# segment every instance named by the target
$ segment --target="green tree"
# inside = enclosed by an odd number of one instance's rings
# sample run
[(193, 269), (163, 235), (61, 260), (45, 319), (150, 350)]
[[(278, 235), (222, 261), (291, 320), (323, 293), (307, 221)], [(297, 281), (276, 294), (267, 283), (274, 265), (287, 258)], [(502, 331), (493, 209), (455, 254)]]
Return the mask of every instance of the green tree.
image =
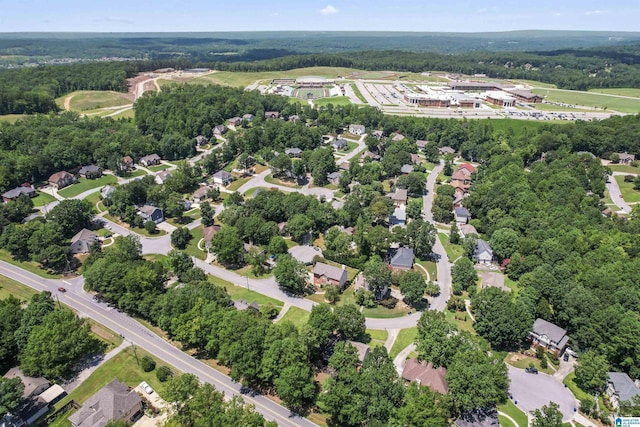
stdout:
[(364, 361), (361, 372), (360, 386), (366, 402), (365, 409), (370, 425), (375, 423), (386, 424), (390, 418), (394, 416), (397, 409), (402, 403), (404, 397), (405, 387), (404, 382), (397, 373), (392, 360), (390, 359), (384, 346), (379, 346), (372, 349)]
[(582, 389), (591, 393), (598, 393), (603, 391), (607, 383), (607, 373), (609, 369), (609, 365), (605, 356), (600, 354), (593, 350), (588, 350), (581, 355), (576, 364), (575, 371), (575, 383)]
[(249, 250), (245, 256), (246, 262), (252, 266), (251, 272), (256, 276), (264, 274), (265, 270), (266, 254), (259, 248), (253, 245)]
[(364, 338), (366, 331), (365, 318), (358, 308), (355, 304), (347, 304), (336, 307), (334, 310), (335, 317), (337, 322), (337, 330), (346, 340), (358, 340)]
[(422, 199), (411, 199), (407, 204), (406, 210), (408, 218), (414, 219), (421, 218), (422, 216), (423, 203)]
[(47, 216), (47, 220), (52, 221), (60, 226), (60, 228), (67, 237), (72, 236), (83, 228), (89, 228), (94, 215), (94, 211), (90, 203), (85, 200), (68, 199), (62, 201), (51, 210)]
[(305, 341), (309, 352), (312, 358), (316, 359), (320, 357), (322, 351), (326, 346), (328, 338), (337, 329), (337, 319), (329, 304), (316, 304), (311, 310), (309, 319), (303, 330), (302, 336)]
[(425, 187), (425, 183), (426, 179), (424, 174), (420, 172), (412, 172), (406, 175), (403, 175), (398, 178), (396, 186), (402, 189), (407, 189), (408, 193), (413, 195), (420, 196), (424, 193)]
[(288, 171), (290, 172), (292, 168), (292, 163), (291, 159), (288, 155), (284, 154), (280, 154), (271, 160), (270, 165), (272, 167), (275, 176), (280, 176), (284, 175)]
[(193, 237), (190, 230), (185, 227), (181, 227), (174, 230), (171, 234), (171, 241), (172, 245), (179, 249), (184, 249), (188, 246), (189, 242)]
[(489, 242), (496, 256), (501, 260), (508, 258), (518, 249), (518, 247), (520, 236), (516, 231), (510, 228), (500, 228), (493, 233)]
[(384, 262), (378, 258), (373, 258), (365, 264), (364, 275), (368, 288), (371, 291), (376, 295), (380, 295), (383, 290), (387, 289), (391, 286), (392, 282), (391, 270), (388, 267)]
[(425, 259), (430, 256), (432, 252), (432, 248), (436, 238), (436, 228), (429, 222), (425, 222), (420, 218), (409, 223), (407, 227), (407, 235), (409, 239), (409, 246), (414, 249), (414, 252), (417, 257), (421, 259)]
[(451, 272), (452, 279), (452, 283), (461, 287), (462, 289), (467, 290), (475, 286), (478, 280), (478, 275), (475, 269), (472, 261), (467, 258), (460, 258), (455, 262)]
[(306, 215), (297, 213), (287, 222), (287, 229), (293, 240), (299, 243), (302, 243), (305, 236), (312, 230), (313, 224), (313, 220)]
[(288, 252), (288, 247), (285, 240), (282, 236), (273, 236), (270, 240), (267, 249), (267, 253), (274, 255), (284, 254)]
[(0, 377), (0, 415), (12, 413), (16, 410), (22, 401), (22, 397), (24, 386), (20, 378), (15, 378), (9, 379)]
[(335, 304), (340, 298), (340, 290), (337, 286), (331, 285), (326, 285), (324, 291), (324, 300), (330, 304)]
[(154, 221), (149, 220), (144, 223), (144, 227), (146, 231), (150, 234), (155, 234), (157, 231), (156, 225)]
[(450, 233), (450, 243), (453, 244), (459, 244), (460, 240), (460, 232), (456, 222), (454, 223), (451, 228)]
[(285, 406), (294, 411), (301, 412), (306, 406), (312, 402), (316, 392), (314, 380), (314, 375), (309, 364), (304, 360), (298, 360), (284, 368), (274, 382), (278, 395), (282, 400)]
[(417, 330), (416, 346), (420, 359), (428, 361), (433, 363), (434, 367), (442, 366), (447, 367), (458, 349), (459, 342), (455, 337), (457, 333), (457, 329), (445, 319), (444, 313), (432, 310), (427, 310), (422, 313), (417, 325)]
[(200, 203), (200, 207), (202, 218), (202, 226), (207, 227), (214, 225), (214, 216), (215, 212), (207, 201), (203, 201)]
[(243, 247), (243, 243), (236, 227), (223, 226), (218, 233), (216, 233), (212, 239), (211, 244), (210, 251), (216, 254), (219, 261), (220, 262), (227, 265), (240, 265), (243, 260), (243, 256), (244, 252)]
[(412, 382), (406, 390), (403, 405), (398, 409), (396, 414), (389, 424), (390, 427), (445, 427), (449, 426), (448, 420), (450, 416), (446, 408), (447, 407), (444, 397), (426, 386), (420, 386), (416, 382)]
[(180, 410), (196, 392), (199, 386), (199, 382), (196, 376), (192, 374), (184, 374), (172, 377), (168, 382), (166, 389), (165, 397), (167, 400), (175, 405), (176, 409)]
[(531, 423), (531, 427), (561, 427), (563, 424), (563, 416), (560, 410), (558, 404), (554, 402), (550, 402), (549, 405), (544, 405), (541, 409), (537, 409), (531, 412), (533, 419)]
[(44, 291), (32, 296), (27, 306), (23, 311), (19, 326), (15, 331), (15, 339), (17, 344), (20, 349), (23, 349), (26, 345), (33, 328), (41, 324), (45, 316), (56, 309), (50, 292)]
[(23, 311), (21, 308), (21, 301), (16, 298), (11, 294), (8, 298), (0, 299), (0, 368), (2, 371), (7, 370), (13, 366), (18, 355), (19, 349), (17, 341), (20, 337), (16, 337), (14, 334), (17, 325), (21, 325), (21, 319), (23, 315)]
[(401, 278), (399, 284), (401, 293), (403, 294), (405, 301), (411, 305), (415, 305), (416, 303), (421, 302), (424, 296), (426, 286), (424, 277), (420, 273), (413, 271), (407, 271)]
[(277, 257), (276, 267), (273, 270), (274, 276), (280, 288), (286, 291), (296, 294), (301, 294), (306, 291), (308, 274), (304, 264), (298, 261), (288, 254), (282, 254)]

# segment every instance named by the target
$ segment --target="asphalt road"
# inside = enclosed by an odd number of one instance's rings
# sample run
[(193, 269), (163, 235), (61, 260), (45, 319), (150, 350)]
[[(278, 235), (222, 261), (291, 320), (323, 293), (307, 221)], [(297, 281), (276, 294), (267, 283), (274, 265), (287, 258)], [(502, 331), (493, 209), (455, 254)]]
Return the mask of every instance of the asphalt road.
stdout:
[(623, 198), (618, 184), (615, 178), (617, 176), (634, 175), (621, 172), (613, 172), (613, 175), (608, 177), (608, 182), (607, 180), (606, 186), (612, 200), (621, 211), (627, 214), (631, 212), (632, 208)]
[[(92, 318), (99, 323), (124, 336), (126, 340), (145, 350), (183, 372), (196, 375), (201, 381), (213, 384), (220, 391), (224, 392), (226, 396), (240, 395), (240, 384), (234, 382), (228, 377), (196, 359), (188, 355), (162, 339), (125, 314), (109, 307), (104, 303), (94, 301), (91, 295), (83, 291), (82, 287), (83, 281), (81, 277), (70, 280), (59, 280), (45, 279), (7, 263), (0, 261), (0, 274), (10, 278), (39, 291), (48, 290), (62, 303), (73, 309), (82, 317)], [(261, 395), (250, 396), (242, 395), (245, 402), (254, 405), (257, 411), (264, 415), (266, 419), (275, 421), (281, 426), (316, 426), (312, 422), (301, 417), (292, 415), (289, 410), (283, 407)], [(63, 293), (56, 290), (62, 285), (68, 291)]]

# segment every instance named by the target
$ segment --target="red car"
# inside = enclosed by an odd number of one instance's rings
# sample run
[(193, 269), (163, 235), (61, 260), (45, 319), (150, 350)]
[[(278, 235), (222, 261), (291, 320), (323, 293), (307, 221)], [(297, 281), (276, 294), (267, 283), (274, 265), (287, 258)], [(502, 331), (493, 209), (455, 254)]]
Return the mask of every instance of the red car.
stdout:
[(64, 292), (62, 293), (66, 292), (66, 289), (63, 287), (59, 287), (58, 290), (60, 292)]

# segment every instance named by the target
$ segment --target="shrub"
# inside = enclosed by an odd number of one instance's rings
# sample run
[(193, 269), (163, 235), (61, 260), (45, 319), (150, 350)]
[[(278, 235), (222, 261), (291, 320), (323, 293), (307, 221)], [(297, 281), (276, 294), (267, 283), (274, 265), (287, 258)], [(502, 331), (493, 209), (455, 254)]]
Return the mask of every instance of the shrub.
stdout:
[(586, 398), (581, 400), (580, 401), (580, 406), (579, 408), (581, 412), (587, 415), (591, 415), (592, 412), (594, 408), (594, 402), (591, 400)]
[(542, 359), (540, 361), (540, 365), (542, 369), (544, 369), (548, 368), (548, 364), (547, 359), (543, 353)]
[(278, 315), (279, 311), (278, 307), (277, 307), (270, 302), (268, 302), (260, 306), (260, 313), (265, 317), (269, 319), (273, 319), (274, 318)]
[(173, 376), (173, 373), (169, 367), (165, 366), (160, 366), (156, 372), (156, 376), (159, 381), (164, 383), (165, 382)]
[(625, 175), (624, 178), (624, 182), (633, 182), (635, 178), (635, 176), (633, 175)]
[(324, 297), (324, 298), (328, 303), (333, 304), (340, 300), (340, 289), (336, 286), (332, 285), (328, 285), (324, 287), (325, 292)]
[(388, 309), (394, 309), (398, 301), (395, 297), (388, 296), (386, 297), (380, 301), (380, 305)]
[(466, 309), (464, 298), (455, 296), (451, 297), (447, 303), (447, 309), (450, 311), (454, 312), (458, 312), (465, 311)]
[(537, 346), (536, 349), (536, 358), (540, 360), (542, 360), (545, 356), (545, 352), (543, 347), (541, 346)]
[(150, 372), (154, 370), (156, 366), (156, 362), (150, 357), (146, 356), (141, 359), (140, 364), (142, 368), (145, 372)]
[(356, 303), (367, 308), (374, 308), (377, 304), (375, 300), (374, 296), (372, 292), (367, 290), (359, 290), (354, 293)]

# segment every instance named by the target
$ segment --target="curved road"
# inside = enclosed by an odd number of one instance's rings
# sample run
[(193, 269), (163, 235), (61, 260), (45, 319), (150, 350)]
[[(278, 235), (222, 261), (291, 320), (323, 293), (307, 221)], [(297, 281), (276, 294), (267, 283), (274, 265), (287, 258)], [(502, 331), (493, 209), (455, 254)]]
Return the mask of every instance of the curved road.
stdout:
[(632, 212), (632, 208), (623, 198), (618, 184), (615, 178), (617, 176), (634, 175), (636, 174), (632, 174), (620, 172), (613, 172), (612, 176), (609, 176), (607, 180), (606, 187), (609, 192), (611, 198), (614, 203), (623, 213), (628, 214)]

